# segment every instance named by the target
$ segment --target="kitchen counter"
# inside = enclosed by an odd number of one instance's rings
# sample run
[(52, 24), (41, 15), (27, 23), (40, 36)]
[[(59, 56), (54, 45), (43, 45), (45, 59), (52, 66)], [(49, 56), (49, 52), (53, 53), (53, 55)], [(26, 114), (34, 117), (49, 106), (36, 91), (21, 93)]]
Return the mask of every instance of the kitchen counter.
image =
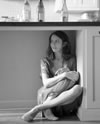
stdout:
[(0, 22), (0, 26), (100, 26), (100, 22)]

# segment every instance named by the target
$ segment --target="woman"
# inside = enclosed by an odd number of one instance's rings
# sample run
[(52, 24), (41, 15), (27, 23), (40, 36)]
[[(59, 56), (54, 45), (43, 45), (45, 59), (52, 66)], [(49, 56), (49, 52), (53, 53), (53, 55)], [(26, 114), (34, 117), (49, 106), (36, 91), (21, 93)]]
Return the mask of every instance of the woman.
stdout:
[(52, 33), (49, 38), (49, 44), (46, 58), (42, 59), (41, 62), (41, 76), (43, 84), (43, 87), (39, 90), (38, 94), (38, 98), (39, 104), (37, 105), (32, 109), (28, 112), (23, 115), (22, 118), (23, 119), (26, 121), (32, 121), (37, 114), (38, 112), (43, 111), (46, 118), (50, 120), (56, 120), (61, 116), (58, 114), (57, 116), (57, 112), (63, 115), (64, 111), (64, 107), (72, 103), (81, 95), (82, 91), (81, 85), (77, 84), (79, 79), (79, 74), (76, 70), (76, 66), (75, 57), (71, 55), (71, 47), (67, 34), (66, 34), (62, 31), (56, 31)]

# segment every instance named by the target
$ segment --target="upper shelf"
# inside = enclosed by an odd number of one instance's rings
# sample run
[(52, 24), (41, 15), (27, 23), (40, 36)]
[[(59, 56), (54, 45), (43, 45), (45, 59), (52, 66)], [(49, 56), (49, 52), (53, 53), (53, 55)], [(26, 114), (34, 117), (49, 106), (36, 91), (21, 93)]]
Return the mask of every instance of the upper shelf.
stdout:
[(24, 27), (29, 26), (38, 26), (36, 27), (41, 26), (100, 26), (100, 22), (0, 22), (0, 26), (26, 26)]

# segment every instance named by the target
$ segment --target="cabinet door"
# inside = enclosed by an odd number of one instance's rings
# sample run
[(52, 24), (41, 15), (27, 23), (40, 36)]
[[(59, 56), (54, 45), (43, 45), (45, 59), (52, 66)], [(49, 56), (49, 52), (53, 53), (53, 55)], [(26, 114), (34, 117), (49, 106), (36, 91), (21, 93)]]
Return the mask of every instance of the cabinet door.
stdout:
[(87, 89), (87, 108), (100, 108), (100, 28), (90, 28), (87, 33), (87, 52), (86, 50), (87, 54), (87, 63), (86, 61), (87, 65), (87, 87), (86, 85)]
[(66, 4), (67, 4), (69, 8), (75, 7), (73, 8), (81, 7), (82, 5), (82, 1), (84, 0), (66, 0)]
[(87, 10), (99, 10), (99, 0), (66, 0), (66, 4), (67, 4), (69, 10), (78, 10), (82, 11)]
[(92, 9), (100, 8), (99, 7), (99, 1), (97, 0), (82, 0), (82, 2), (83, 6), (82, 4), (83, 8)]

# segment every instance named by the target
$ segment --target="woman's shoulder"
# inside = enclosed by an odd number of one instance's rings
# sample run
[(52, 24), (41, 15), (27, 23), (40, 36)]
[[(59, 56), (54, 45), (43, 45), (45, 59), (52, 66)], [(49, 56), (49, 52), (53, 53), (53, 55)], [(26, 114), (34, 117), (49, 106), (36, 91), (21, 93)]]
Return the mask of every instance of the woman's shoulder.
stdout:
[(69, 61), (73, 63), (76, 63), (76, 57), (74, 55), (70, 57)]
[(73, 63), (77, 60), (76, 59), (75, 55), (71, 55), (68, 59), (65, 59), (66, 62), (70, 62)]
[(70, 58), (71, 70), (77, 70), (76, 63), (76, 58), (77, 57), (73, 56)]
[(46, 57), (44, 57), (40, 60), (41, 64), (45, 64), (50, 65), (50, 62), (48, 58)]
[(75, 56), (72, 56), (67, 60), (66, 61), (67, 66), (71, 69), (69, 70), (74, 70), (76, 67), (76, 57)]

